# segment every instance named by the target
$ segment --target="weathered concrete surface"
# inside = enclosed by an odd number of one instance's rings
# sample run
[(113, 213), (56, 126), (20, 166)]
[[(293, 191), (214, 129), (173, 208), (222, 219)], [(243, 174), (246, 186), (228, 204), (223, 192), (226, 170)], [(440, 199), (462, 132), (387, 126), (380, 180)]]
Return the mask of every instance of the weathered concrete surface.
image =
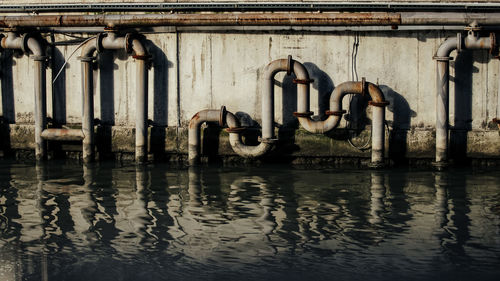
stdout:
[[(328, 32), (287, 31), (175, 32), (146, 34), (146, 47), (153, 56), (149, 77), (148, 117), (151, 121), (150, 153), (156, 158), (163, 154), (184, 154), (187, 150), (187, 123), (196, 112), (208, 108), (217, 109), (224, 105), (241, 119), (243, 125), (259, 127), (261, 115), (261, 75), (265, 66), (273, 60), (291, 56), (305, 65), (314, 81), (311, 90), (311, 110), (321, 118), (328, 105), (328, 98), (335, 86), (343, 82), (366, 76), (367, 81), (379, 84), (386, 98), (391, 104), (385, 112), (390, 133), (386, 142), (388, 156), (392, 158), (434, 158), (435, 96), (435, 62), (432, 58), (439, 44), (457, 33), (440, 31)], [(450, 138), (452, 152), (461, 157), (500, 158), (498, 129), (490, 123), (497, 116), (500, 62), (491, 58), (487, 51), (462, 52), (451, 66), (450, 124), (454, 130)], [(343, 107), (351, 111), (342, 120), (338, 130), (326, 136), (308, 134), (299, 129), (297, 121), (292, 114), (296, 109), (296, 87), (284, 72), (275, 76), (275, 114), (281, 146), (276, 150), (286, 157), (369, 157), (369, 151), (360, 151), (349, 144), (343, 129), (349, 127), (362, 137), (353, 141), (361, 146), (370, 134), (369, 127), (371, 116), (370, 107), (366, 108), (366, 101), (357, 97), (345, 97)], [(123, 52), (107, 52), (100, 54), (95, 73), (95, 116), (101, 124), (97, 129), (97, 149), (101, 152), (119, 152), (128, 153), (133, 152), (135, 112), (135, 70), (133, 57)], [(33, 149), (33, 60), (6, 50), (2, 53), (1, 102), (0, 114), (10, 130), (8, 140), (3, 141), (4, 146), (13, 149)], [(54, 48), (52, 63), (47, 72), (48, 114), (56, 125), (74, 126), (81, 123), (81, 66), (77, 58), (79, 51), (69, 59), (78, 44)], [(234, 155), (222, 133), (218, 152), (222, 155)], [(54, 84), (50, 83), (66, 59), (68, 64)], [(55, 42), (71, 40), (70, 36), (56, 35)], [(359, 45), (354, 49), (353, 42), (359, 35)]]

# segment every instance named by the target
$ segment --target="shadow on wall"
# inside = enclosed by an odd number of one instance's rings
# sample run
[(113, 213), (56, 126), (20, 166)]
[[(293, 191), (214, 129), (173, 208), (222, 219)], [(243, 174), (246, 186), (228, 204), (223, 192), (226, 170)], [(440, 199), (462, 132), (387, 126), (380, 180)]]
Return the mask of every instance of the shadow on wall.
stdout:
[(392, 128), (389, 138), (389, 158), (393, 160), (397, 164), (403, 164), (407, 161), (406, 157), (408, 132), (411, 127), (411, 118), (417, 117), (417, 113), (411, 109), (407, 100), (400, 94), (387, 85), (379, 85), (379, 87), (382, 91), (386, 100), (390, 102), (386, 109), (393, 113), (393, 121), (386, 121), (388, 125)]
[(173, 68), (173, 63), (169, 61), (163, 50), (157, 46), (152, 41), (148, 40), (145, 43), (147, 49), (152, 58), (153, 90), (153, 115), (150, 144), (150, 152), (153, 153), (155, 160), (161, 159), (165, 156), (166, 144), (165, 140), (168, 123), (168, 75), (169, 68)]
[(2, 137), (0, 143), (4, 154), (10, 153), (11, 149), (10, 135), (10, 131), (9, 124), (15, 123), (15, 114), (14, 91), (13, 83), (12, 68), (15, 63), (12, 58), (15, 51), (7, 49), (0, 52), (0, 74), (1, 84), (2, 106), (2, 114), (0, 122), (0, 131), (2, 135), (8, 137)]
[[(473, 52), (469, 50), (465, 50), (458, 55), (455, 61), (450, 63), (455, 70), (455, 77), (450, 76), (450, 81), (455, 83), (455, 91), (454, 96), (455, 100), (454, 105), (455, 110), (454, 119), (454, 126), (450, 128), (450, 139), (449, 148), (450, 158), (459, 163), (463, 163), (467, 162), (467, 132), (472, 129), (472, 104), (473, 84), (472, 77), (473, 73), (478, 73), (479, 69), (473, 66), (474, 60)], [(485, 52), (478, 56), (481, 60), (480, 63), (487, 63), (489, 55)], [(477, 53), (482, 53), (477, 51)]]

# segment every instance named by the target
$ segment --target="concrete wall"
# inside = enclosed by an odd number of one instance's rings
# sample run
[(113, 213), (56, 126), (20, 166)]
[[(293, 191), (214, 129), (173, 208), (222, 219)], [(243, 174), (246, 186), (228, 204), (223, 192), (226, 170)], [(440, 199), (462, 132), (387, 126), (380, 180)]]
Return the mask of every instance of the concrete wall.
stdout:
[[(153, 121), (152, 138), (153, 146), (163, 146), (167, 152), (185, 153), (187, 123), (196, 112), (209, 108), (219, 109), (223, 104), (231, 111), (237, 113), (248, 126), (261, 120), (261, 72), (270, 61), (292, 55), (294, 59), (303, 63), (314, 80), (311, 90), (311, 109), (317, 114), (328, 108), (328, 97), (336, 86), (343, 82), (352, 80), (353, 44), (357, 35), (359, 40), (355, 62), (357, 76), (379, 84), (390, 103), (386, 115), (391, 132), (388, 136), (388, 150), (396, 156), (432, 158), (434, 151), (435, 103), (435, 77), (436, 63), (432, 58), (438, 46), (448, 36), (455, 36), (455, 32), (433, 31), (367, 31), (361, 32), (339, 31), (320, 32), (302, 31), (172, 31), (146, 34), (148, 50), (153, 56), (149, 77), (149, 119)], [(451, 138), (453, 146), (472, 157), (496, 158), (500, 156), (498, 128), (490, 122), (497, 115), (500, 61), (491, 58), (487, 51), (462, 52), (451, 64), (450, 121), (455, 130)], [(123, 52), (110, 52), (99, 55), (98, 68), (95, 72), (95, 115), (105, 126), (113, 126), (111, 147), (112, 151), (133, 151), (133, 132), (135, 113), (135, 61)], [(2, 106), (0, 113), (6, 123), (10, 123), (10, 148), (32, 148), (33, 98), (33, 60), (5, 50), (2, 54)], [(81, 122), (81, 67), (77, 52), (69, 58), (78, 45), (56, 47), (52, 63), (47, 72), (48, 115), (60, 124), (77, 124)], [(299, 156), (369, 156), (368, 152), (361, 152), (351, 147), (344, 137), (327, 137), (315, 136), (298, 130), (294, 140), (300, 148), (290, 153)], [(296, 91), (290, 77), (281, 72), (276, 77), (276, 121), (281, 129), (295, 129), (299, 126), (292, 114), (296, 109)], [(66, 59), (69, 63), (53, 85), (51, 81)], [(353, 142), (363, 143), (370, 134), (365, 132), (358, 136), (353, 136)], [(220, 154), (232, 154), (223, 136)], [(55, 35), (56, 42), (74, 39), (64, 35)], [(343, 108), (349, 108), (349, 98), (345, 98)], [(346, 127), (347, 123), (344, 118), (340, 127)], [(371, 119), (370, 108), (366, 118)]]

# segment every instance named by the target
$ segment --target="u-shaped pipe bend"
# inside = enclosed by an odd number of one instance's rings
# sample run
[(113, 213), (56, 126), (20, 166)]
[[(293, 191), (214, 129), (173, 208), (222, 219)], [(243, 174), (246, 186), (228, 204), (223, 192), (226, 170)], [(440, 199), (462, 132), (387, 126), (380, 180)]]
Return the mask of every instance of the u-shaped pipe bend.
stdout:
[(111, 50), (124, 49), (129, 53), (133, 51), (136, 62), (136, 73), (137, 77), (136, 82), (136, 129), (135, 152), (135, 158), (137, 163), (141, 163), (147, 161), (147, 92), (148, 88), (147, 83), (148, 77), (146, 61), (149, 57), (145, 48), (139, 39), (130, 34), (123, 36), (117, 36), (115, 32), (109, 32), (105, 34), (101, 34), (87, 42), (83, 47), (82, 54), (80, 58), (84, 67), (83, 76), (83, 85), (84, 107), (82, 126), (82, 130), (84, 134), (83, 145), (83, 156), (84, 162), (89, 162), (93, 160), (93, 121), (94, 117), (93, 108), (93, 86), (92, 69), (93, 55), (96, 50), (110, 49)]

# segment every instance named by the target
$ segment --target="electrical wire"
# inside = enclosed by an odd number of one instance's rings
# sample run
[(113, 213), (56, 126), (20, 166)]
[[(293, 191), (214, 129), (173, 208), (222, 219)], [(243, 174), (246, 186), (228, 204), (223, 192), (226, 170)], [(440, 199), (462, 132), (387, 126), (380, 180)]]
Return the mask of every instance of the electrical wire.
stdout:
[[(357, 69), (357, 59), (358, 51), (360, 43), (360, 37), (359, 32), (355, 32), (351, 55), (351, 81), (359, 81)], [(367, 141), (360, 146), (353, 144), (352, 137), (350, 131), (352, 122), (347, 119), (347, 127), (349, 135), (347, 139), (348, 142), (352, 147), (361, 151), (367, 150), (367, 149), (371, 148), (371, 138), (372, 140), (371, 134)], [(348, 112), (350, 119), (351, 117), (350, 106), (353, 100), (353, 96), (351, 93), (349, 96), (349, 105)]]
[(53, 80), (52, 79), (52, 83), (56, 83), (55, 82), (58, 78), (61, 73), (67, 64), (69, 60), (75, 54), (77, 50), (83, 46), (84, 44), (93, 39), (97, 37), (95, 36), (88, 38), (81, 43), (77, 47), (70, 55), (67, 59), (66, 58), (64, 63), (65, 64), (63, 64)]

